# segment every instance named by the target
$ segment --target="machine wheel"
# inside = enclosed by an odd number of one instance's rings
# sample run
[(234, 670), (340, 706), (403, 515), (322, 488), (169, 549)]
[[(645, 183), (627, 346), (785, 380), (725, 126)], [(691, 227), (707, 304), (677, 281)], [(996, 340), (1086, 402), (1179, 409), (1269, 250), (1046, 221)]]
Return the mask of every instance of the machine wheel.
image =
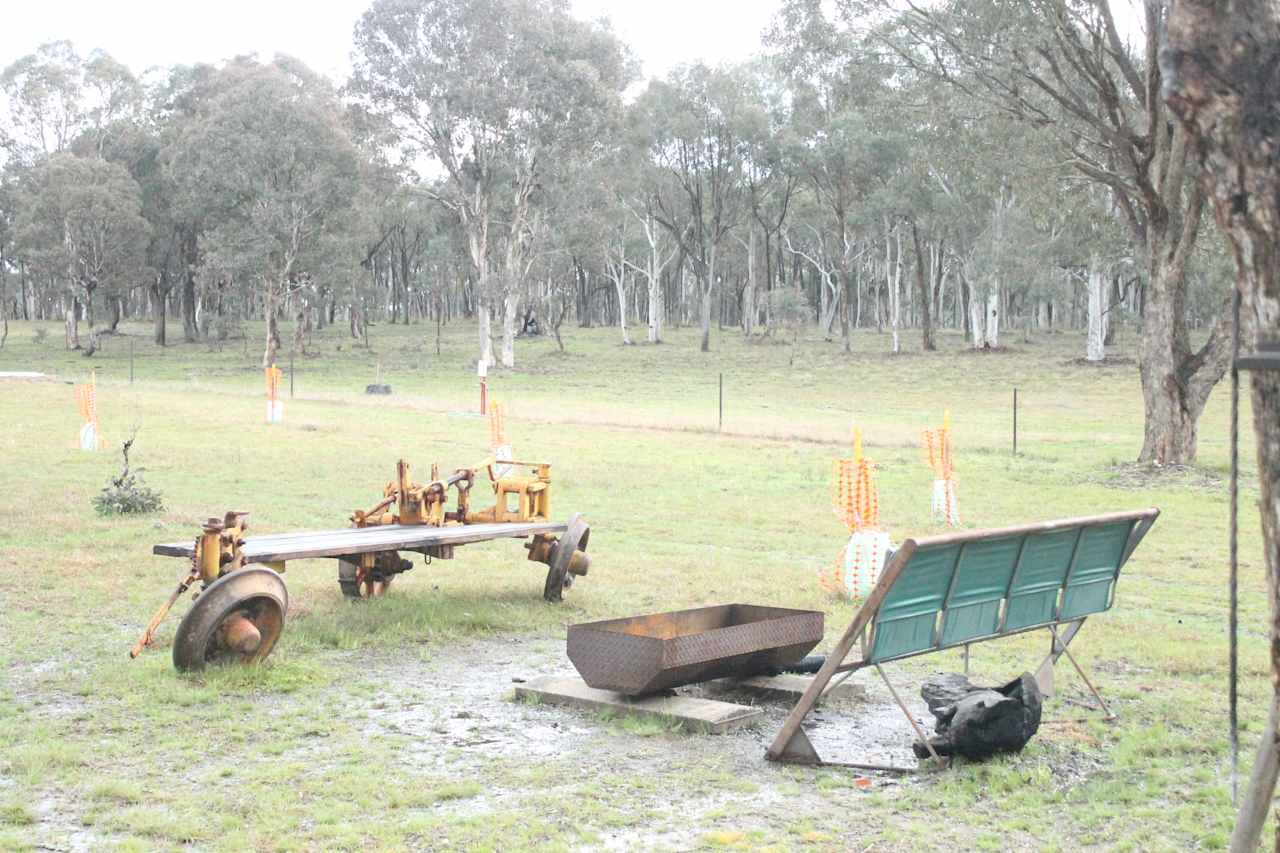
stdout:
[[(589, 538), (590, 528), (580, 514), (574, 514), (569, 521), (565, 533), (560, 536), (552, 551), (549, 563), (550, 567), (546, 579), (543, 596), (548, 602), (560, 602), (563, 597), (563, 590), (569, 587), (573, 581), (574, 574), (585, 574), (590, 562), (585, 553)], [(580, 571), (571, 572), (570, 568), (576, 554), (578, 558), (576, 566)]]
[(270, 654), (283, 629), (288, 606), (288, 595), (284, 581), (277, 572), (265, 567), (253, 565), (231, 572), (216, 580), (202, 591), (178, 627), (173, 646), (173, 660), (176, 668), (184, 671), (201, 670), (209, 663), (223, 662), (256, 663)]
[(379, 596), (385, 594), (394, 575), (411, 569), (413, 564), (408, 560), (401, 559), (396, 552), (378, 553), (373, 572), (361, 572), (358, 562), (339, 559), (339, 584), (344, 596), (352, 598), (365, 598)]

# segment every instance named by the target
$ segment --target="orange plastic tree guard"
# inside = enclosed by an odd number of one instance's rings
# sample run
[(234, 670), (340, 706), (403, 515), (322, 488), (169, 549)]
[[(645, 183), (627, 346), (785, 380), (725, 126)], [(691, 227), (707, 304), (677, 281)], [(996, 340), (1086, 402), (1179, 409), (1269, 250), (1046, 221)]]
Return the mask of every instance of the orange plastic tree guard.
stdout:
[(75, 393), (78, 411), (83, 423), (80, 432), (80, 439), (79, 446), (83, 449), (105, 449), (106, 443), (101, 433), (96, 405), (96, 370), (91, 375), (88, 383), (83, 383), (75, 385)]
[(863, 578), (873, 578), (884, 555), (879, 553), (878, 536), (871, 540), (870, 553), (864, 553), (863, 548), (855, 548), (850, 558), (849, 550), (857, 533), (877, 531), (879, 523), (879, 509), (878, 492), (874, 480), (874, 464), (863, 456), (861, 429), (854, 429), (853, 457), (834, 460), (833, 464), (832, 487), (832, 510), (845, 526), (851, 538), (837, 556), (833, 566), (819, 572), (819, 581), (822, 587), (832, 594), (857, 598), (863, 593), (861, 582)]
[(935, 430), (925, 430), (922, 435), (922, 442), (925, 460), (934, 472), (934, 492), (932, 504), (932, 513), (935, 519), (954, 526), (960, 524), (955, 495), (955, 482), (951, 443), (951, 426), (949, 410), (945, 410), (943, 426)]
[(282, 421), (282, 404), (279, 395), (282, 371), (273, 364), (265, 369), (265, 375), (267, 398), (267, 423), (276, 423)]
[(274, 402), (279, 399), (279, 388), (282, 375), (282, 371), (273, 364), (265, 369), (265, 373), (267, 396), (269, 401)]
[(490, 404), (488, 413), (490, 430), (490, 444), (492, 450), (507, 445), (505, 430), (505, 419), (502, 404), (495, 400)]

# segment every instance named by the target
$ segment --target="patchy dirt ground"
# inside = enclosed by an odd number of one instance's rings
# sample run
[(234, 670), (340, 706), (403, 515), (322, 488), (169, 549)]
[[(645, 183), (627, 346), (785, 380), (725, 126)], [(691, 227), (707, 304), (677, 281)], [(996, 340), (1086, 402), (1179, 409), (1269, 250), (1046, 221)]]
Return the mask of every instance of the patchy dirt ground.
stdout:
[[(540, 675), (575, 675), (559, 644), (545, 639), (510, 638), (468, 642), (426, 664), (385, 658), (364, 666), (366, 675), (387, 685), (363, 711), (366, 735), (376, 737), (389, 733), (409, 735), (411, 745), (402, 759), (417, 766), (432, 766), (458, 774), (483, 774), (497, 762), (544, 762), (553, 759), (574, 766), (582, 776), (661, 778), (667, 767), (697, 765), (719, 768), (733, 778), (738, 793), (750, 789), (751, 810), (742, 818), (749, 829), (752, 813), (762, 817), (784, 803), (787, 810), (806, 809), (806, 796), (778, 792), (779, 776), (798, 772), (765, 761), (764, 753), (793, 704), (785, 700), (760, 700), (748, 691), (714, 695), (722, 700), (758, 705), (766, 712), (758, 724), (717, 736), (660, 731), (638, 724), (636, 734), (623, 722), (586, 711), (513, 700), (513, 688), (518, 682)], [(865, 701), (846, 699), (817, 709), (805, 729), (824, 758), (907, 766), (917, 764), (910, 748), (911, 728), (885, 688), (862, 675), (868, 692)], [(643, 835), (645, 845), (680, 848), (692, 846), (705, 827), (702, 814), (718, 811), (734, 800), (734, 791), (709, 794), (698, 785), (686, 792), (676, 785), (653, 790), (648, 801), (632, 805), (654, 811), (659, 820), (643, 832), (621, 831), (602, 839), (610, 849), (633, 849)], [(483, 794), (451, 804), (451, 808), (479, 813), (522, 795), (521, 789), (504, 784), (502, 775), (484, 779)], [(884, 791), (913, 782), (893, 775), (839, 771), (852, 777), (870, 777), (859, 787)], [(932, 721), (922, 700), (904, 695), (919, 722)], [(702, 695), (701, 687), (681, 688), (685, 695)]]

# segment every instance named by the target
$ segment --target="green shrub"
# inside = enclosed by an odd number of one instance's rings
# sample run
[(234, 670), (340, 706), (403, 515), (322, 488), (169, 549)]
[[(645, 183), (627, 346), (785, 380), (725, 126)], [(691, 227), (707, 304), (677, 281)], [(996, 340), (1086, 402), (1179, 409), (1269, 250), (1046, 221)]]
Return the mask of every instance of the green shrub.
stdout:
[(124, 464), (122, 473), (116, 477), (92, 499), (93, 506), (100, 515), (132, 514), (156, 512), (163, 509), (163, 499), (161, 493), (143, 483), (142, 470), (130, 471), (128, 454), (135, 438), (133, 436), (122, 445)]

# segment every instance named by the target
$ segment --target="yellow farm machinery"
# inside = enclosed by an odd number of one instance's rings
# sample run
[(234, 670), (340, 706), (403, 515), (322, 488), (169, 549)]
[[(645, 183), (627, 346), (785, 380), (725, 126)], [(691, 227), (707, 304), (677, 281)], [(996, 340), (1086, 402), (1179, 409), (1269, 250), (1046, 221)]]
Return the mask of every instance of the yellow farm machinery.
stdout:
[[(131, 652), (133, 658), (151, 643), (158, 627), (177, 600), (195, 584), (201, 585), (192, 605), (178, 627), (173, 646), (173, 662), (179, 670), (194, 670), (216, 661), (256, 662), (268, 656), (283, 630), (289, 599), (283, 576), (288, 560), (330, 558), (338, 560), (338, 581), (343, 594), (356, 599), (384, 595), (394, 578), (414, 565), (400, 553), (413, 551), (431, 559), (450, 559), (459, 545), (505, 538), (527, 539), (528, 559), (548, 566), (542, 597), (556, 603), (576, 577), (587, 574), (591, 561), (586, 552), (590, 530), (580, 515), (574, 514), (566, 524), (550, 521), (550, 465), (488, 458), (472, 467), (457, 469), (443, 478), (434, 464), (429, 483), (413, 483), (409, 464), (399, 461), (395, 478), (385, 486), (381, 500), (370, 509), (354, 511), (349, 529), (247, 536), (247, 512), (229, 511), (221, 518), (209, 518), (193, 541), (155, 545), (154, 554), (188, 559), (189, 570), (151, 620)], [(471, 491), (483, 472), (492, 488), (494, 503), (483, 509), (472, 509)]]

